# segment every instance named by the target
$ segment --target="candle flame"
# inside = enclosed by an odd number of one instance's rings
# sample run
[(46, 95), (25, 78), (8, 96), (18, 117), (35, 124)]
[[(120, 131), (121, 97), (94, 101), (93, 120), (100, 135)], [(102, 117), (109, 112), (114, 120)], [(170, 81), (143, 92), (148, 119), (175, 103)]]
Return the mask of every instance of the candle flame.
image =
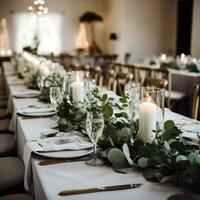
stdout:
[(185, 58), (185, 54), (183, 52), (181, 55), (181, 58)]
[(150, 102), (151, 100), (151, 96), (147, 96), (146, 98), (147, 102)]

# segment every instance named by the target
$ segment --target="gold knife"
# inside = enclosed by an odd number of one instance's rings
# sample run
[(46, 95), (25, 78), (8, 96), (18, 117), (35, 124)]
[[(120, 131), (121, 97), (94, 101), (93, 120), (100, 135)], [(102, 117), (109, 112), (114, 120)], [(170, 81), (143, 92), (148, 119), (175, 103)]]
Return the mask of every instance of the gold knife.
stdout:
[(87, 157), (83, 156), (85, 157), (82, 157), (64, 160), (65, 159), (61, 160), (63, 159), (59, 160), (54, 159), (50, 160), (46, 160), (39, 162), (40, 167), (41, 166), (52, 165), (57, 164), (68, 163), (75, 162), (86, 161), (92, 158), (88, 156)]
[(59, 192), (58, 195), (62, 196), (73, 195), (89, 193), (94, 193), (99, 192), (110, 191), (119, 190), (132, 189), (140, 187), (142, 184), (138, 183), (140, 184), (132, 184), (118, 185), (110, 186), (100, 187), (92, 188), (82, 189), (66, 190)]

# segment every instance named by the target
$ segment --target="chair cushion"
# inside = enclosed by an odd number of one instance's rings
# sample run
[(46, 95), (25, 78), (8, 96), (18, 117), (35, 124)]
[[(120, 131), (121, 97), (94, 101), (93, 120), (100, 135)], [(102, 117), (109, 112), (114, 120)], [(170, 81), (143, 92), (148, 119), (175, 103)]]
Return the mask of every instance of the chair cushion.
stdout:
[(0, 130), (8, 130), (10, 124), (10, 120), (8, 119), (1, 119), (0, 122)]
[(8, 195), (0, 197), (0, 200), (32, 200), (34, 199), (30, 196), (23, 194), (15, 194), (11, 195)]
[(23, 182), (24, 174), (24, 166), (20, 159), (15, 157), (2, 157), (4, 158), (0, 158), (0, 191), (15, 187), (19, 185)]
[(0, 117), (4, 117), (7, 116), (7, 109), (0, 109)]
[(7, 105), (7, 101), (3, 100), (0, 101), (0, 106), (2, 107), (6, 107)]
[[(181, 92), (175, 91), (171, 91), (170, 94), (170, 98), (173, 100), (180, 100), (184, 98), (185, 96), (186, 98), (186, 94)], [(165, 97), (168, 97), (169, 95), (169, 93), (166, 89), (165, 93)]]
[(3, 153), (9, 152), (13, 150), (14, 150), (15, 146), (15, 140), (13, 135), (11, 134), (0, 134), (0, 154)]

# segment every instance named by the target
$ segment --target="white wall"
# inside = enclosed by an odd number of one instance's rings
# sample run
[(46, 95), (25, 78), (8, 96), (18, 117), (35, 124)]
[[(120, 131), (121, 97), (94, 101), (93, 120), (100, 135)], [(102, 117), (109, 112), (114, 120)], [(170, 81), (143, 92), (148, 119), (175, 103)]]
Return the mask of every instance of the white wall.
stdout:
[(193, 15), (192, 32), (192, 36), (191, 51), (191, 55), (200, 59), (200, 0), (195, 0), (194, 3), (193, 11)]
[[(123, 60), (124, 55), (127, 51), (131, 53), (131, 62), (136, 62), (145, 57), (154, 54), (159, 54), (162, 52), (166, 53), (171, 52), (173, 55), (175, 51), (176, 31), (176, 0), (108, 0), (109, 2), (108, 10), (107, 29), (107, 39), (110, 32), (116, 32), (119, 38), (115, 45), (115, 52), (120, 54), (120, 60)], [(110, 50), (108, 45), (106, 50)]]
[[(75, 39), (78, 32), (79, 24), (79, 16), (86, 11), (93, 11), (103, 16), (104, 20), (103, 23), (98, 23), (96, 31), (98, 44), (107, 52), (111, 51), (111, 45), (109, 41), (109, 34), (112, 32), (116, 32), (118, 36), (118, 39), (115, 44), (114, 48), (114, 52), (120, 55), (120, 60), (123, 60), (124, 55), (127, 51), (131, 53), (131, 62), (136, 62), (145, 57), (154, 54), (159, 54), (163, 52), (167, 53), (168, 51), (173, 53), (175, 52), (176, 28), (176, 0), (48, 0), (47, 5), (50, 12), (65, 12), (64, 26), (64, 30), (61, 36), (63, 43), (62, 47), (63, 51), (72, 51), (75, 47)], [(10, 11), (25, 11), (31, 2), (31, 0), (0, 0), (0, 17), (7, 17), (9, 26), (10, 38), (13, 39), (14, 35), (12, 28), (12, 19)], [(13, 40), (11, 40), (11, 47), (13, 47)]]
[[(68, 52), (74, 50), (75, 46), (75, 39), (79, 29), (79, 18), (84, 12), (89, 11), (93, 11), (97, 13), (103, 17), (104, 19), (105, 15), (105, 1), (107, 0), (47, 0), (47, 5), (49, 9), (49, 12), (63, 12), (65, 16), (63, 25), (64, 29), (62, 35), (61, 35), (63, 43), (62, 44), (62, 49), (64, 52)], [(32, 0), (0, 0), (0, 18), (4, 17), (8, 19), (8, 23), (10, 36), (10, 41), (11, 47), (12, 49), (14, 45), (13, 43), (14, 33), (12, 27), (12, 15), (10, 11), (18, 12), (17, 11), (22, 12), (26, 11), (28, 7), (32, 2)], [(100, 46), (100, 47), (104, 48), (105, 44), (105, 40), (104, 25), (106, 23), (99, 23), (98, 25), (97, 23), (96, 34), (97, 42)]]

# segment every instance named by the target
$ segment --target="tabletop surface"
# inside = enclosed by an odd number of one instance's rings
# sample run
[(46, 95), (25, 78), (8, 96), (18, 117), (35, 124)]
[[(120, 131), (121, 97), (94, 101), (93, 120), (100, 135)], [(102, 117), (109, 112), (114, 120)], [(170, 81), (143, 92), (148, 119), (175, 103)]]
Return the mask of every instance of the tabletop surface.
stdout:
[[(64, 199), (83, 200), (87, 199), (104, 200), (119, 200), (123, 199), (130, 200), (135, 199), (146, 200), (147, 197), (150, 200), (164, 200), (171, 195), (183, 191), (179, 188), (169, 186), (165, 186), (158, 183), (152, 183), (145, 180), (140, 172), (135, 172), (131, 174), (120, 174), (115, 172), (109, 167), (104, 166), (102, 167), (96, 167), (88, 166), (83, 162), (77, 162), (58, 164), (46, 166), (39, 166), (38, 162), (42, 160), (47, 160), (46, 158), (33, 156), (32, 159), (33, 176), (34, 182), (37, 182), (42, 187), (35, 187), (36, 199), (50, 199), (48, 200)], [(39, 138), (42, 132), (50, 129), (56, 126), (56, 121), (50, 118), (23, 119), (23, 117), (17, 116), (18, 129), (17, 136), (18, 139), (22, 137), (24, 138), (24, 142), (20, 143), (19, 152), (21, 158), (23, 155), (23, 149), (26, 142)], [(86, 194), (77, 195), (61, 197), (57, 194), (62, 190), (80, 188), (86, 188), (90, 187), (123, 184), (128, 184), (131, 183), (144, 183), (141, 187), (134, 189), (124, 190), (112, 192), (106, 192)], [(33, 105), (44, 105), (35, 98), (27, 99), (19, 99), (11, 97), (12, 104), (12, 108), (10, 108), (13, 112), (17, 109)], [(12, 83), (13, 79), (17, 80), (15, 76), (6, 75), (6, 81), (8, 86), (8, 90), (11, 95), (17, 92), (27, 90), (26, 85), (20, 85), (8, 84)], [(166, 109), (165, 115), (165, 119), (182, 120), (187, 120), (189, 119)], [(7, 67), (4, 72), (8, 74), (9, 68)]]

